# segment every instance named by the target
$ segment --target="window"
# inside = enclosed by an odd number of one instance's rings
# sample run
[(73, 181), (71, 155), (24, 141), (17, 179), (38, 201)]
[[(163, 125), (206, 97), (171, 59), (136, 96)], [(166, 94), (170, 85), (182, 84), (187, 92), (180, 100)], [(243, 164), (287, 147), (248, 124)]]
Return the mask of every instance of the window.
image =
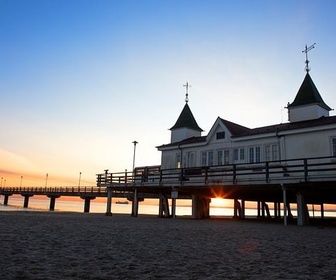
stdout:
[(265, 145), (265, 161), (271, 161), (270, 146), (271, 145), (267, 145), (266, 147)]
[(219, 150), (217, 154), (217, 161), (218, 165), (223, 165), (224, 164), (223, 155), (223, 151), (221, 150)]
[(261, 149), (258, 145), (257, 147), (250, 147), (249, 150), (249, 162), (252, 163), (257, 163), (261, 162)]
[(181, 168), (181, 155), (182, 154), (178, 153), (176, 155), (176, 166), (175, 164), (176, 168)]
[(332, 156), (336, 157), (336, 138), (332, 138)]
[(230, 162), (230, 152), (227, 148), (226, 150), (219, 150), (217, 156), (217, 161), (218, 165), (222, 165), (229, 164)]
[(278, 160), (278, 145), (274, 144), (272, 146), (272, 160), (274, 161)]
[(236, 148), (238, 149), (234, 149), (234, 163), (243, 163), (245, 160), (245, 152), (244, 148)]
[(187, 153), (188, 159), (188, 167), (194, 167), (195, 165), (195, 152), (189, 152)]
[(202, 158), (201, 156), (202, 160), (201, 165), (204, 166), (209, 166), (213, 165), (213, 151), (206, 151), (202, 152)]
[(216, 137), (217, 141), (219, 139), (225, 139), (225, 132), (217, 132)]
[(266, 145), (265, 148), (265, 161), (274, 161), (278, 160), (278, 145), (276, 144), (272, 144), (270, 145)]

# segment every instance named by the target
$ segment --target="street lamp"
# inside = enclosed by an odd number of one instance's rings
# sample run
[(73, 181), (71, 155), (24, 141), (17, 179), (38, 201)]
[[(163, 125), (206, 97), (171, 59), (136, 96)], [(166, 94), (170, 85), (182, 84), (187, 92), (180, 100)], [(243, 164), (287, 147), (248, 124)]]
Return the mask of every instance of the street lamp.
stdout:
[(22, 184), (23, 176), (21, 176), (20, 185), (20, 189), (22, 186)]
[(132, 169), (134, 173), (135, 164), (135, 160), (136, 146), (138, 143), (137, 141), (133, 141), (132, 143), (134, 144), (134, 148), (133, 159), (133, 169)]
[(46, 188), (47, 188), (48, 178), (48, 173), (46, 173), (45, 187)]
[(1, 177), (1, 189), (2, 187), (3, 181), (3, 177)]
[(82, 173), (81, 171), (79, 174), (79, 180), (78, 187), (78, 191), (80, 191), (81, 175)]

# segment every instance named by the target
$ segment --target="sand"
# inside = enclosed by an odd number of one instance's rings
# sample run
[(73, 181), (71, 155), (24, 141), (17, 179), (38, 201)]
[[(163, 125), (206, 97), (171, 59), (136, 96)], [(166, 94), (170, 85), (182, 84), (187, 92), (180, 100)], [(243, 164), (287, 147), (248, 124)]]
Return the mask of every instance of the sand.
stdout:
[(125, 215), (115, 215), (109, 218), (101, 214), (88, 214), (33, 212), (0, 212), (0, 279), (336, 279), (336, 227), (300, 227), (293, 225), (285, 226), (279, 224), (221, 219), (195, 220), (182, 218), (171, 219), (143, 216), (136, 218)]

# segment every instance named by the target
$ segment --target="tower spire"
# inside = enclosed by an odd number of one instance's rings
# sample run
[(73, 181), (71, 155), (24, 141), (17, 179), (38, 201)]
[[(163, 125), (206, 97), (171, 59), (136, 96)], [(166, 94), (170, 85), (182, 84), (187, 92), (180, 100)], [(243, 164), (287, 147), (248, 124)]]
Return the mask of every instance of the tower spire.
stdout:
[(189, 87), (190, 87), (192, 86), (188, 84), (190, 83), (186, 82), (187, 83), (182, 86), (186, 87), (186, 94), (185, 101), (187, 104), (189, 100), (188, 95)]
[(306, 58), (305, 65), (306, 63), (305, 69), (308, 74), (310, 70), (309, 66), (308, 53), (308, 52), (314, 48), (316, 43), (315, 43), (309, 47), (308, 48), (306, 44), (305, 47), (305, 49), (301, 52), (304, 53), (305, 53), (306, 57)]

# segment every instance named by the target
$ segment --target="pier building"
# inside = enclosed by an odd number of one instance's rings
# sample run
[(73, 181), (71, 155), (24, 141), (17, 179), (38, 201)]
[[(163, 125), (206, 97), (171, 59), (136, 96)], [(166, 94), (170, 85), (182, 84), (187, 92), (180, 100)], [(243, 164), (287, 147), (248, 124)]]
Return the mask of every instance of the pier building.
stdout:
[[(203, 130), (199, 126), (189, 105), (188, 82), (185, 86), (186, 90), (185, 104), (174, 125), (170, 128), (171, 132), (170, 142), (156, 147), (161, 153), (161, 166), (136, 167), (130, 174), (115, 173), (97, 174), (97, 185), (113, 190), (126, 186), (133, 190), (133, 213), (137, 214), (137, 193), (155, 193), (161, 195), (159, 216), (169, 216), (168, 197), (172, 201), (171, 210), (174, 217), (176, 198), (187, 197), (192, 199), (192, 217), (197, 218), (209, 217), (210, 198), (216, 196), (234, 199), (234, 216), (244, 218), (246, 200), (257, 202), (258, 216), (270, 216), (268, 203), (273, 203), (274, 219), (283, 216), (285, 225), (292, 216), (290, 205), (295, 203), (297, 210), (297, 224), (302, 225), (309, 223), (308, 204), (319, 205), (323, 219), (323, 204), (336, 204), (336, 116), (329, 116), (331, 109), (323, 99), (311, 77), (308, 58), (306, 61), (306, 73), (302, 82), (292, 101), (287, 103), (288, 122), (255, 128), (249, 128), (218, 116), (207, 135), (202, 135)], [(311, 48), (305, 48), (306, 55)]]

